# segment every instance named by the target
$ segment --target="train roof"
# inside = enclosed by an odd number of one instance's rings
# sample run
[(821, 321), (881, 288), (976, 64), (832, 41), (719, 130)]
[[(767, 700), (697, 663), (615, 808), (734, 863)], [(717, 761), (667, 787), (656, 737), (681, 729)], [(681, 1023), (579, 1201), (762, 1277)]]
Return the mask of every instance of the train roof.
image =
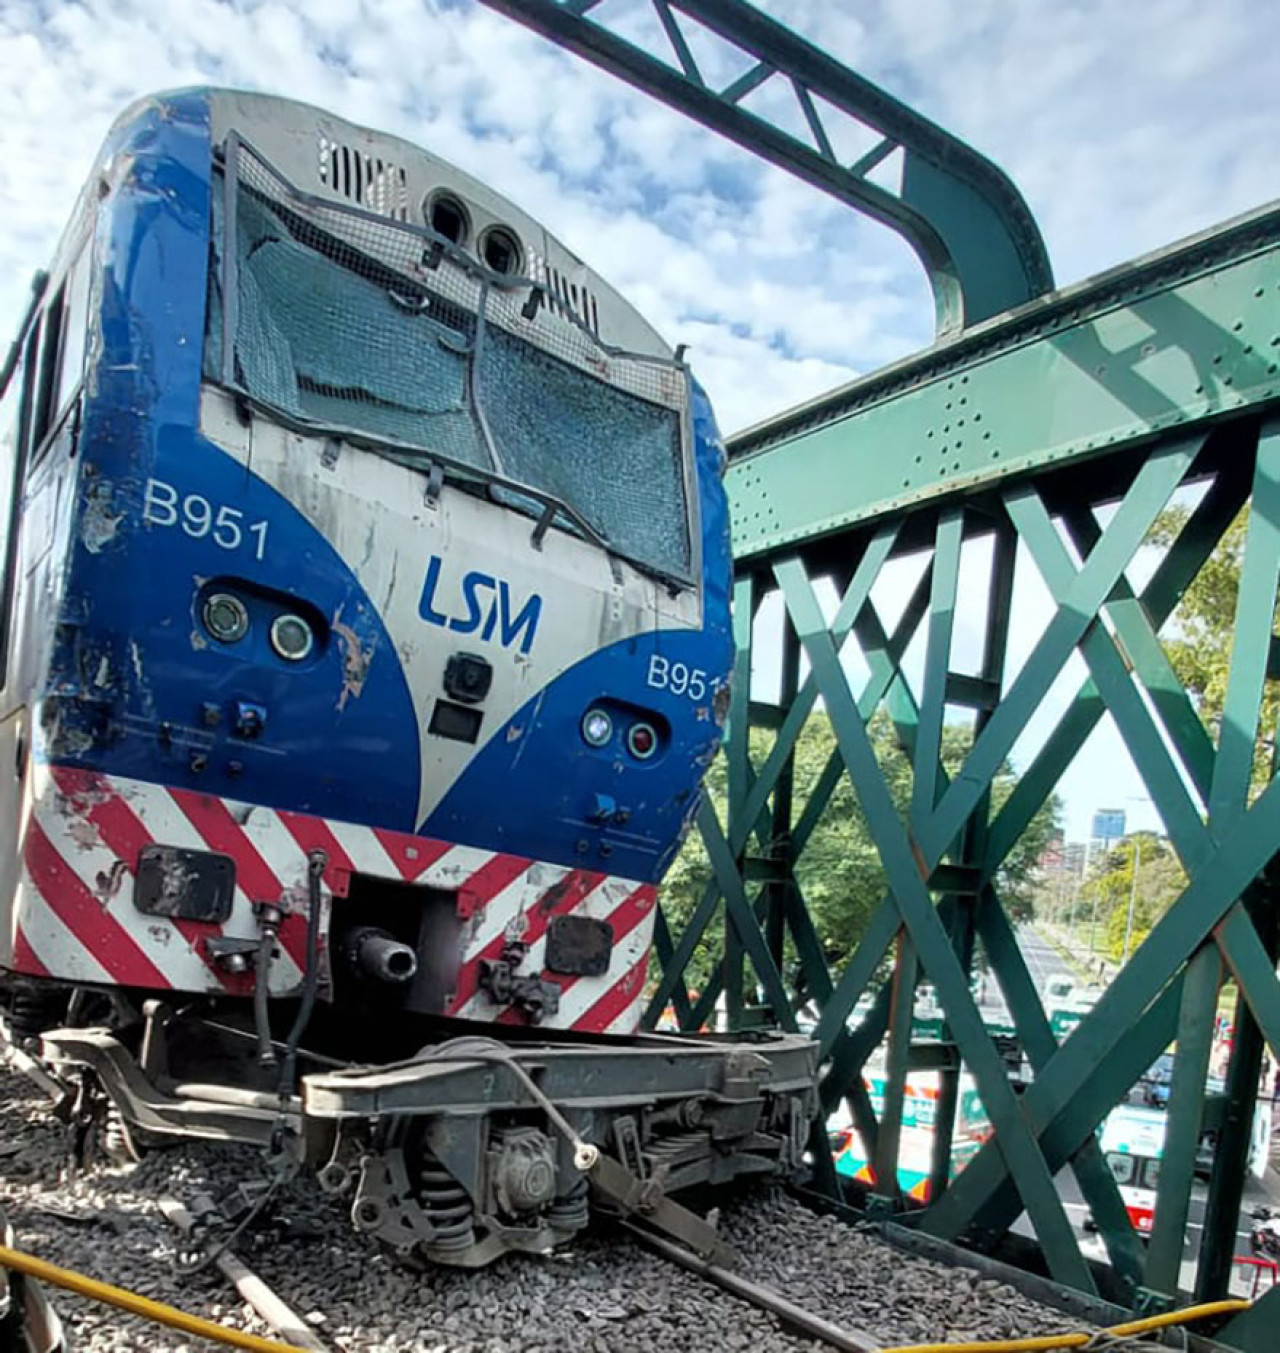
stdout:
[(113, 130), (122, 129), (145, 110), (195, 96), (207, 99), (212, 142), (217, 146), (233, 131), (301, 191), (385, 215), (390, 220), (422, 226), (443, 196), (460, 205), (465, 216), (464, 248), (474, 251), (496, 232), (508, 232), (519, 244), (521, 272), (544, 285), (607, 345), (646, 355), (669, 359), (672, 349), (628, 301), (537, 220), (500, 193), (438, 155), (399, 136), (362, 127), (317, 107), (277, 95), (212, 87), (196, 87), (153, 94), (135, 102), (117, 118)]

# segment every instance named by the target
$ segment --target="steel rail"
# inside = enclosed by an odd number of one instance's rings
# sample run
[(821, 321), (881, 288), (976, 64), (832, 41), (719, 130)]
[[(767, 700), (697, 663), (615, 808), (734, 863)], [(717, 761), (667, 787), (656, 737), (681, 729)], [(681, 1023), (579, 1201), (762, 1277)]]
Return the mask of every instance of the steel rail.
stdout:
[[(229, 1249), (224, 1249), (215, 1257), (215, 1266), (236, 1289), (247, 1304), (278, 1334), (288, 1342), (288, 1348), (306, 1350), (310, 1353), (332, 1353), (331, 1346), (320, 1338), (309, 1325), (256, 1274), (251, 1270)], [(177, 1198), (165, 1195), (158, 1200), (159, 1210), (176, 1229), (188, 1238), (193, 1234), (196, 1224), (195, 1218)]]
[(732, 1295), (773, 1315), (781, 1322), (806, 1336), (848, 1353), (882, 1353), (882, 1346), (861, 1331), (850, 1331), (804, 1309), (780, 1294), (712, 1262), (704, 1260), (680, 1246), (655, 1235), (640, 1225), (622, 1220), (621, 1225), (642, 1244), (659, 1256), (713, 1283)]

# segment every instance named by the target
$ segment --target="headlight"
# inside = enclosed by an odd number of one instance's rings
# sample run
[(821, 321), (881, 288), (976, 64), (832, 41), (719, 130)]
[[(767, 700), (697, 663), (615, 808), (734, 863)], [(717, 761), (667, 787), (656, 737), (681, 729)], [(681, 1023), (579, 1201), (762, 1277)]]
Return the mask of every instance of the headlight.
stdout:
[(602, 747), (610, 741), (613, 731), (613, 723), (608, 713), (597, 707), (588, 710), (581, 721), (581, 732), (584, 740), (592, 747)]
[(288, 661), (300, 661), (309, 655), (314, 645), (314, 636), (310, 626), (301, 617), (290, 614), (276, 616), (270, 628), (270, 640), (272, 647), (279, 656)]
[(243, 603), (234, 595), (227, 593), (214, 593), (207, 598), (203, 607), (202, 616), (205, 627), (213, 638), (222, 643), (232, 643), (244, 638), (248, 628), (248, 612)]

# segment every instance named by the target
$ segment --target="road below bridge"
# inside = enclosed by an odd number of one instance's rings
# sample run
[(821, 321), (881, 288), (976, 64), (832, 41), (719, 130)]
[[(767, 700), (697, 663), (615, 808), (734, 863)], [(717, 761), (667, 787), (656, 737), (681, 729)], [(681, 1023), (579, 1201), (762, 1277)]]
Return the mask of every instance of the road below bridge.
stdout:
[[(1079, 969), (1087, 969), (1089, 953), (1082, 951), (1079, 964), (1070, 963), (1054, 943), (1032, 925), (1022, 925), (1018, 932), (1019, 944), (1033, 981), (1042, 994), (1051, 978), (1062, 975), (1078, 976), (1084, 985)], [(1250, 1210), (1261, 1203), (1280, 1208), (1280, 1137), (1274, 1136), (1271, 1163), (1263, 1178), (1248, 1177), (1241, 1214), (1237, 1222), (1235, 1253), (1240, 1257), (1249, 1256)], [(1183, 1253), (1180, 1285), (1188, 1294), (1194, 1287), (1206, 1202), (1207, 1185), (1199, 1179), (1193, 1187)], [(1081, 1240), (1083, 1250), (1090, 1257), (1106, 1261), (1105, 1249), (1100, 1239), (1085, 1229), (1084, 1224), (1088, 1211), (1071, 1170), (1063, 1169), (1055, 1180), (1066, 1211)], [(1247, 1295), (1248, 1280), (1241, 1269), (1233, 1281), (1233, 1291)], [(1027, 1235), (1033, 1234), (1025, 1212), (1015, 1224), (1014, 1230)], [(1135, 1089), (1130, 1096), (1132, 1103), (1142, 1103), (1140, 1092)], [(999, 1002), (998, 993), (988, 993), (988, 1001)]]

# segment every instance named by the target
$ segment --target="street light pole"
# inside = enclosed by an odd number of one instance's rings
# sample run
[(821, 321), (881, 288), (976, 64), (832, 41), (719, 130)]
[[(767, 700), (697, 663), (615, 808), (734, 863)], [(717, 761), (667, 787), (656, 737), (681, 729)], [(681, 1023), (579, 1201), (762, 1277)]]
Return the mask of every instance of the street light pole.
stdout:
[(1127, 964), (1129, 959), (1139, 870), (1140, 866), (1140, 837), (1135, 833), (1134, 840), (1132, 875), (1130, 896), (1129, 900), (1123, 958), (1123, 964)]

